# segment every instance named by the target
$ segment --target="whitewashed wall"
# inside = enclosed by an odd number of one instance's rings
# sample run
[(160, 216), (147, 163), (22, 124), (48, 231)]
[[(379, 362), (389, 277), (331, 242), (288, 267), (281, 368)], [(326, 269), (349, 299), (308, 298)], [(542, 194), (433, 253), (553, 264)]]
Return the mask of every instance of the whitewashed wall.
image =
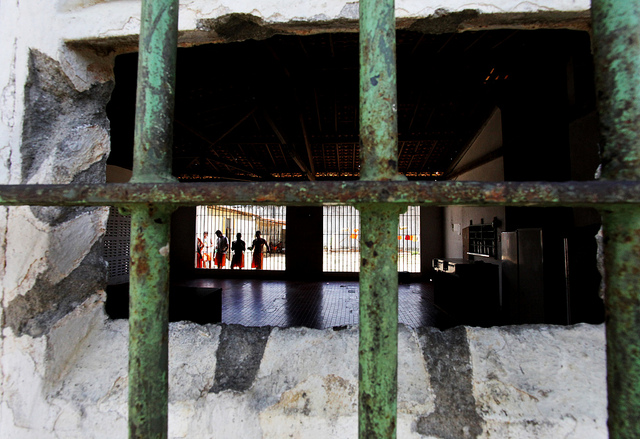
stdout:
[[(414, 331), (401, 325), (399, 333), (398, 410), (398, 438), (428, 438), (606, 438), (606, 376), (603, 326), (580, 325), (572, 327), (534, 326), (485, 329), (460, 327), (443, 332), (429, 328)], [(228, 439), (335, 438), (357, 438), (358, 328), (316, 330), (301, 328), (279, 329), (173, 323), (170, 332), (170, 352), (169, 437), (195, 439), (217, 437)], [(64, 351), (48, 359), (46, 367), (33, 361), (47, 348), (41, 343), (24, 337), (7, 339), (5, 356), (21, 364), (5, 382), (1, 438), (125, 438), (127, 433), (127, 322), (106, 320), (99, 301), (84, 304), (51, 332), (49, 343), (73, 347), (73, 354)]]
[[(471, 221), (476, 225), (481, 224), (482, 219), (487, 224), (491, 223), (494, 217), (498, 219), (503, 223), (498, 232), (504, 230), (505, 224), (505, 206), (475, 207), (445, 206), (444, 211), (445, 224), (444, 229), (445, 257), (458, 259), (463, 258), (463, 244), (462, 233), (463, 229), (469, 226)], [(454, 173), (486, 155), (499, 149), (503, 146), (501, 111), (496, 108), (474, 138), (468, 148), (463, 154), (453, 171)], [(502, 156), (489, 162), (454, 177), (458, 181), (504, 181), (504, 161)]]
[[(102, 208), (89, 210), (19, 207), (0, 211), (0, 438), (125, 437), (126, 406), (126, 322), (106, 320), (103, 310), (105, 268), (98, 251), (108, 212)], [(604, 342), (602, 327), (583, 326), (576, 328), (461, 329), (449, 333), (401, 331), (399, 437), (445, 437), (449, 432), (437, 430), (444, 424), (479, 437), (606, 437)], [(108, 121), (104, 110), (112, 85), (114, 54), (135, 49), (140, 2), (124, 0), (1, 0), (0, 7), (0, 184), (103, 182), (105, 161), (109, 151)], [(223, 365), (217, 364), (220, 336), (231, 332), (230, 340), (246, 339), (251, 334), (220, 327), (176, 324), (172, 328), (170, 437), (209, 438), (215, 433), (224, 438), (355, 437), (357, 368), (355, 328), (339, 332), (296, 329), (270, 331), (250, 386), (244, 390), (222, 389), (210, 392)], [(303, 2), (297, 0), (225, 1), (196, 0), (180, 2), (181, 45), (252, 37), (225, 33), (225, 22), (232, 13), (251, 14), (242, 18), (262, 28), (304, 33), (319, 32), (320, 23), (338, 31), (354, 31), (358, 3), (341, 1)], [(497, 0), (490, 2), (407, 0), (397, 2), (398, 26), (448, 31), (502, 27), (585, 27), (588, 22), (588, 0)], [(428, 352), (440, 354), (447, 365), (460, 360), (468, 373), (450, 378), (464, 388), (466, 413), (460, 416), (446, 404), (454, 396), (430, 377), (434, 359)], [(468, 353), (459, 358), (446, 355), (453, 344)], [(446, 424), (453, 414), (457, 424)]]

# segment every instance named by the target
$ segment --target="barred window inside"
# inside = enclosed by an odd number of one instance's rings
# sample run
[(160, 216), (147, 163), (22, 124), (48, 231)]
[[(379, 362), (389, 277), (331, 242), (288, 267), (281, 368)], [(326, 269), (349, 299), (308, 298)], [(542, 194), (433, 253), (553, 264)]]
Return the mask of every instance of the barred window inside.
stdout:
[[(323, 211), (323, 272), (359, 272), (360, 266), (360, 215), (356, 208), (349, 206), (324, 206)], [(405, 214), (400, 214), (398, 232), (398, 272), (420, 273), (420, 206), (410, 206)]]
[[(285, 267), (286, 237), (286, 206), (279, 206), (222, 205), (220, 206), (196, 206), (196, 238), (194, 243), (195, 253), (194, 263), (196, 268), (206, 269), (229, 268), (238, 269), (284, 271)], [(216, 252), (219, 252), (216, 231), (220, 231), (227, 239), (228, 248), (224, 256), (216, 258)], [(239, 239), (244, 242), (244, 253), (236, 243)], [(257, 231), (266, 244), (261, 244), (257, 236)], [(233, 259), (234, 253), (238, 253), (238, 260)]]

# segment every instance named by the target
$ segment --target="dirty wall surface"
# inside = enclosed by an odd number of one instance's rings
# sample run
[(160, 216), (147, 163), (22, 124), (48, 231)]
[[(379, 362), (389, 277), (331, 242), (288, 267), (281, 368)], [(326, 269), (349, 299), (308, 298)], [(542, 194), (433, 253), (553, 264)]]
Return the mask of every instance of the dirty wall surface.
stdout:
[[(78, 209), (20, 207), (0, 210), (0, 438), (126, 437), (126, 321), (106, 321), (103, 311), (106, 268), (99, 251), (108, 211), (104, 208)], [(606, 437), (603, 327), (580, 326), (572, 328), (539, 327), (488, 329), (459, 328), (448, 332), (400, 330), (399, 437)], [(117, 53), (136, 50), (140, 2), (112, 0), (3, 0), (0, 4), (0, 152), (0, 184), (103, 183), (109, 146), (109, 124), (105, 110), (113, 85), (113, 59)], [(357, 423), (357, 329), (338, 331), (261, 329), (173, 324), (171, 340), (171, 378), (170, 437), (278, 438), (283, 437), (354, 437)], [(357, 2), (223, 1), (194, 0), (180, 2), (180, 45), (262, 38), (278, 33), (303, 34), (328, 31), (355, 31), (358, 11)], [(396, 3), (399, 26), (425, 32), (448, 32), (496, 27), (588, 27), (588, 0), (499, 1), (479, 3), (404, 0)], [(229, 346), (246, 346), (246, 350), (236, 351)]]
[[(413, 330), (401, 325), (399, 333), (398, 438), (606, 438), (606, 377), (603, 326), (579, 325), (572, 327), (534, 326), (484, 329), (459, 327), (445, 331), (429, 328)], [(336, 330), (252, 328), (230, 325), (199, 325), (183, 322), (171, 324), (170, 349), (169, 438), (352, 438), (357, 437), (358, 339), (357, 327)], [(51, 345), (75, 345), (73, 354), (53, 351), (46, 368), (33, 362), (39, 349), (47, 349), (42, 342), (31, 343), (24, 337), (8, 340), (4, 355), (20, 365), (4, 381), (3, 421), (0, 425), (0, 437), (25, 438), (110, 438), (127, 436), (127, 321), (106, 319), (99, 299), (91, 298), (55, 326), (46, 338)]]

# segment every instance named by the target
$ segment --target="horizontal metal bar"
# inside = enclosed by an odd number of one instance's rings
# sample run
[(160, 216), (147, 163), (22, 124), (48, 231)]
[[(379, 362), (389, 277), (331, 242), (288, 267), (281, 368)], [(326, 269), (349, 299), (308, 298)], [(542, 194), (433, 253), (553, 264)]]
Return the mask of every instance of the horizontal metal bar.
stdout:
[(415, 182), (314, 181), (310, 182), (189, 183), (122, 183), (90, 185), (0, 185), (0, 206), (31, 205), (98, 206), (103, 205), (162, 204), (183, 205), (256, 204), (305, 205), (375, 203), (379, 202), (418, 205), (465, 205), (469, 206), (494, 205), (525, 206), (602, 206), (619, 204), (630, 205), (640, 204), (640, 182), (624, 181), (556, 182)]

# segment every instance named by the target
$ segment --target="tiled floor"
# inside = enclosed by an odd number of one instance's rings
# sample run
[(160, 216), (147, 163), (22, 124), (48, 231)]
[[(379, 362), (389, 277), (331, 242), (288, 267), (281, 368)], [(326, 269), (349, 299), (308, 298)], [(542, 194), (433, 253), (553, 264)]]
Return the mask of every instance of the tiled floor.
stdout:
[[(290, 327), (301, 326), (320, 329), (332, 327), (358, 324), (359, 287), (356, 281), (332, 282), (314, 282), (232, 279), (202, 279), (189, 282), (193, 286), (216, 288), (222, 288), (222, 323), (249, 326), (267, 326)], [(414, 283), (399, 285), (399, 322), (414, 328), (424, 326), (446, 327), (450, 325), (446, 316), (433, 305), (433, 289), (431, 283)]]

